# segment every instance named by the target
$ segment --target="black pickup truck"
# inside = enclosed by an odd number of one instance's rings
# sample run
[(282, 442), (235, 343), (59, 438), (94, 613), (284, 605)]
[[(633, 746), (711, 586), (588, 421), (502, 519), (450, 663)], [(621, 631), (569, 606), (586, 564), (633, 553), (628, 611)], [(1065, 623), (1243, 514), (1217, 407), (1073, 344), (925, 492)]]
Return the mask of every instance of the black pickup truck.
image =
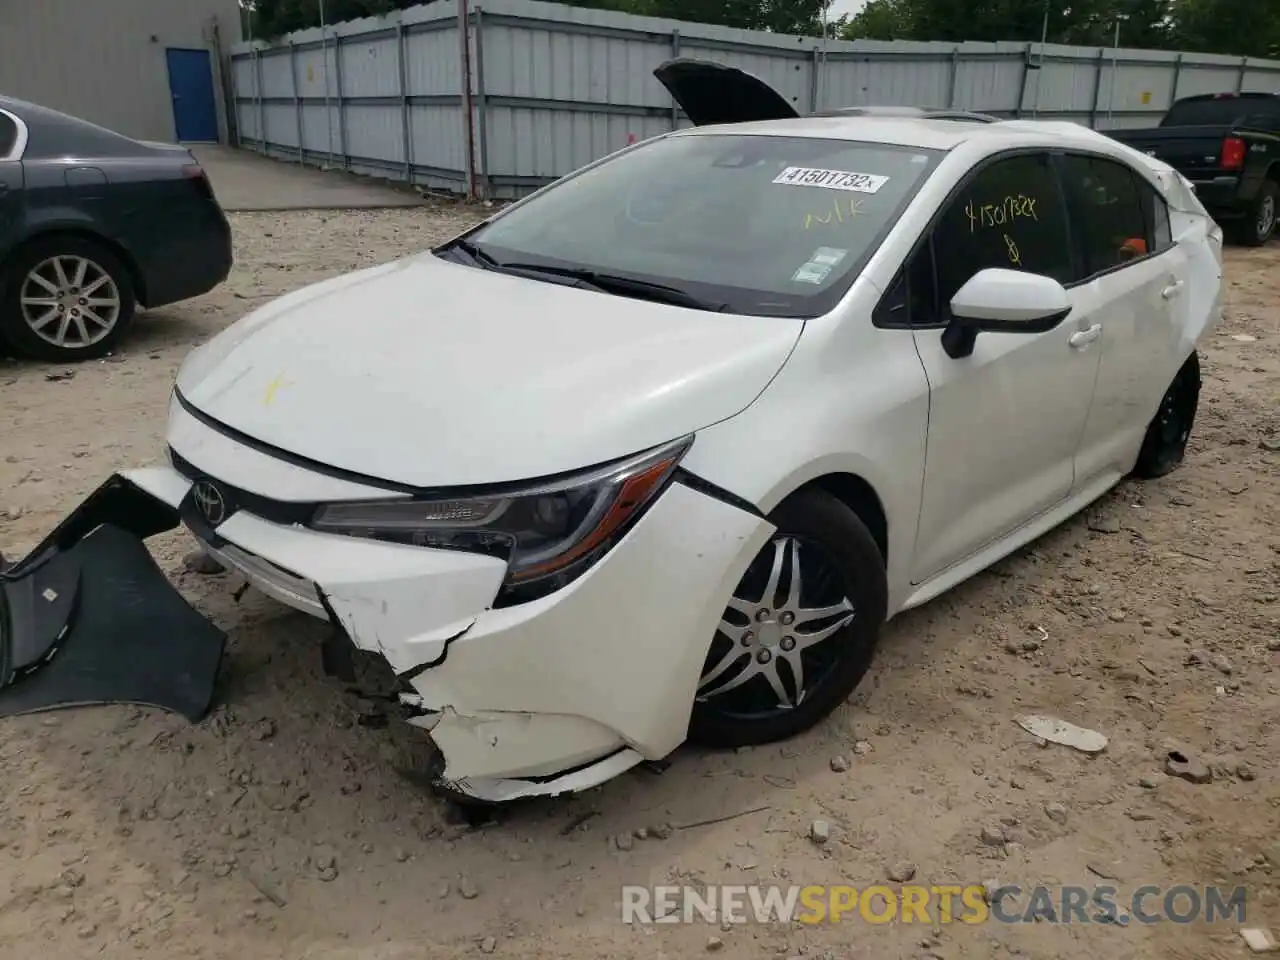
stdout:
[(1188, 97), (1175, 101), (1156, 128), (1106, 131), (1112, 138), (1171, 164), (1194, 184), (1198, 198), (1235, 242), (1251, 246), (1263, 246), (1276, 231), (1280, 194), (1280, 95), (1265, 93), (1223, 93)]

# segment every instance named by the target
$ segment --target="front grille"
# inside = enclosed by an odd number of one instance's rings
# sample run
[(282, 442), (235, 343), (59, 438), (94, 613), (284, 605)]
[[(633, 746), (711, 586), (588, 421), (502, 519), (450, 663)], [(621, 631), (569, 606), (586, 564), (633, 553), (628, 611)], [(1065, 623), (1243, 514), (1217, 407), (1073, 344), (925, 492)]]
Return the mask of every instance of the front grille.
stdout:
[(211, 476), (193, 465), (170, 447), (169, 456), (173, 468), (192, 482), (202, 479), (214, 480), (229, 499), (235, 510), (244, 510), (267, 521), (283, 525), (306, 524), (315, 513), (318, 504), (278, 501), (228, 484), (220, 478)]

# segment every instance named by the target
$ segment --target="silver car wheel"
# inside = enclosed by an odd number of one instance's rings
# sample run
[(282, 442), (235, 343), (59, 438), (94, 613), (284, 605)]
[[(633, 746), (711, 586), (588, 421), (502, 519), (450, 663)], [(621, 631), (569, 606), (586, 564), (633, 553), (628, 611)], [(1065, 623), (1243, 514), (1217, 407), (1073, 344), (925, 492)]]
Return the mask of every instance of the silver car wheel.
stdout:
[[(801, 542), (795, 537), (778, 537), (772, 541), (772, 563), (768, 581), (761, 595), (755, 599), (733, 595), (718, 630), (734, 644), (720, 660), (704, 672), (699, 684), (697, 699), (704, 700), (721, 695), (759, 677), (767, 681), (779, 708), (793, 709), (803, 702), (807, 689), (802, 654), (833, 636), (854, 618), (854, 606), (847, 596), (819, 607), (805, 606), (800, 559)], [(778, 599), (785, 566), (788, 570), (785, 596)], [(789, 684), (779, 667), (784, 661), (788, 666)]]
[(122, 312), (122, 298), (118, 285), (108, 272), (93, 260), (75, 254), (47, 258), (30, 270), (23, 281), (19, 295), (23, 318), (28, 327), (43, 340), (57, 347), (75, 349), (89, 347), (109, 335), (116, 325)]

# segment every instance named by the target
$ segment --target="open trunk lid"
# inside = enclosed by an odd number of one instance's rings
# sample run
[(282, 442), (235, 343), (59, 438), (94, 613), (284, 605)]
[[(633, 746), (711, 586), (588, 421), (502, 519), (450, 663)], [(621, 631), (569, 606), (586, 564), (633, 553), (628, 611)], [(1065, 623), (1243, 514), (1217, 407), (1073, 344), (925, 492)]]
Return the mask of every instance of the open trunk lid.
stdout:
[(663, 63), (654, 70), (654, 75), (669, 92), (695, 126), (796, 118), (800, 114), (783, 96), (762, 80), (739, 68), (700, 59), (678, 58)]

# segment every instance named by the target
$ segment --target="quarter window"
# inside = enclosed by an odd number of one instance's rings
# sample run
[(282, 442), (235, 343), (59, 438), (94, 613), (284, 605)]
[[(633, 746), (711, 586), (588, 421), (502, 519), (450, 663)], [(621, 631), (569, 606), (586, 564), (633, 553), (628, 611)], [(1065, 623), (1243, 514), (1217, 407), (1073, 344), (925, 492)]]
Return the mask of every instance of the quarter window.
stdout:
[(1064, 171), (1068, 193), (1071, 197), (1083, 263), (1082, 280), (1148, 255), (1157, 244), (1153, 230), (1149, 230), (1137, 175), (1125, 165), (1111, 160), (1077, 155), (1064, 157)]
[(1139, 189), (1141, 194), (1145, 218), (1147, 222), (1152, 253), (1160, 253), (1173, 246), (1170, 218), (1167, 204), (1154, 188), (1139, 181)]
[(932, 326), (943, 321), (938, 307), (932, 236), (923, 240), (898, 274), (888, 294), (877, 307), (875, 321), (878, 325), (887, 327), (914, 326)]

